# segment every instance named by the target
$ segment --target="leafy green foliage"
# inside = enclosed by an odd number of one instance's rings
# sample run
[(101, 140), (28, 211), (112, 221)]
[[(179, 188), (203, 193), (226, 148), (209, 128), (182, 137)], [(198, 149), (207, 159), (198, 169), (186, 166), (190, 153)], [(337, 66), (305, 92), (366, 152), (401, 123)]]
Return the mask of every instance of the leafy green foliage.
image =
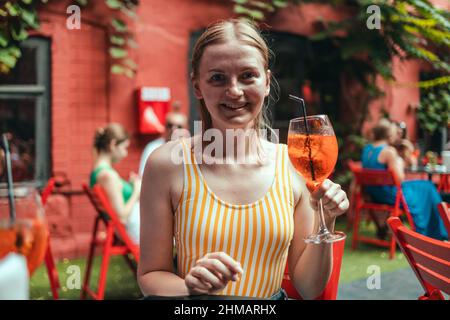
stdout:
[(448, 126), (446, 125), (450, 120), (450, 85), (446, 85), (448, 86), (443, 86), (430, 91), (421, 102), (417, 110), (417, 116), (421, 127), (429, 133), (432, 134), (439, 128)]
[[(28, 30), (38, 30), (40, 26), (37, 10), (39, 5), (44, 5), (50, 1), (47, 0), (10, 0), (0, 2), (0, 73), (9, 73), (15, 66), (21, 55), (20, 50), (20, 43), (28, 38)], [(107, 7), (111, 9), (110, 43), (110, 47), (109, 51), (111, 56), (112, 62), (111, 72), (114, 74), (123, 74), (133, 78), (136, 70), (136, 65), (128, 56), (128, 49), (136, 46), (134, 40), (126, 22), (122, 17), (124, 15), (131, 18), (135, 18), (135, 12), (139, 2), (138, 0), (104, 0)], [(89, 0), (74, 0), (73, 3), (86, 8), (89, 4)]]

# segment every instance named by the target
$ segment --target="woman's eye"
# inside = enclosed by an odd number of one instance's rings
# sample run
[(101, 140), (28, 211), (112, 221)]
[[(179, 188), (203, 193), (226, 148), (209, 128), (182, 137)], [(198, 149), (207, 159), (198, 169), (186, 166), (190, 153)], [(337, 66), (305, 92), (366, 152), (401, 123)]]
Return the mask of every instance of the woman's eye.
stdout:
[(222, 74), (215, 74), (211, 76), (210, 80), (216, 82), (220, 82), (225, 80), (225, 76)]
[(242, 77), (244, 79), (248, 79), (246, 80), (256, 77), (255, 73), (251, 72), (247, 72), (243, 74)]

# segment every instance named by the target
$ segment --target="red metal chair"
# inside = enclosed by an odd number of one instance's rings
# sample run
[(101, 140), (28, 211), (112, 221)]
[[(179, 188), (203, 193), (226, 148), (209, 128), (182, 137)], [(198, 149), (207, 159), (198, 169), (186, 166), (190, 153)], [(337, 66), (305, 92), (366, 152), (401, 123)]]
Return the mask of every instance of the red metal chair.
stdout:
[(405, 227), (398, 217), (389, 217), (388, 224), (392, 231), (396, 240), (425, 291), (424, 295), (419, 297), (419, 300), (444, 300), (442, 293), (450, 294), (450, 243), (430, 238), (415, 232)]
[[(372, 210), (372, 212), (388, 212), (391, 217), (398, 217), (405, 213), (412, 230), (414, 230), (414, 223), (403, 195), (400, 182), (394, 173), (389, 170), (365, 169), (358, 166), (349, 166), (354, 176), (357, 185), (355, 197), (355, 209), (353, 225), (353, 229), (352, 250), (356, 249), (359, 242), (371, 243), (372, 244), (389, 248), (390, 252), (390, 259), (394, 259), (396, 246), (395, 239), (389, 234), (389, 240), (380, 239), (359, 235), (359, 228), (362, 210)], [(364, 194), (364, 186), (395, 186), (397, 189), (395, 202), (394, 206), (390, 205), (377, 203), (367, 200), (368, 197)]]
[[(81, 293), (81, 299), (86, 299), (87, 295), (91, 296), (94, 300), (103, 300), (105, 292), (107, 273), (111, 256), (122, 255), (132, 270), (136, 273), (136, 264), (139, 260), (139, 246), (133, 242), (128, 235), (124, 226), (120, 221), (118, 216), (112, 207), (106, 194), (101, 186), (96, 185), (91, 189), (84, 183), (83, 188), (97, 212), (90, 247), (85, 276)], [(90, 277), (94, 260), (95, 249), (99, 246), (102, 248), (102, 259), (98, 284), (96, 292), (89, 288)], [(100, 239), (99, 234), (100, 222), (104, 225), (106, 230), (106, 239)], [(133, 257), (134, 261), (130, 258), (130, 254)]]
[[(54, 300), (56, 300), (59, 298), (58, 289), (60, 289), (60, 284), (59, 277), (54, 258), (52, 254), (50, 236), (48, 239), (47, 247), (44, 259), (50, 284), (51, 289)], [(41, 200), (43, 205), (45, 205), (49, 197), (53, 192), (58, 183), (57, 179), (53, 177), (48, 182), (46, 186), (41, 193)]]
[[(343, 254), (344, 252), (345, 240), (333, 243), (333, 266), (331, 275), (329, 281), (324, 290), (322, 294), (314, 300), (336, 300), (340, 275)], [(291, 281), (289, 276), (288, 265), (286, 264), (284, 275), (282, 282), (282, 287), (286, 292), (289, 298), (297, 300), (302, 300), (302, 297), (298, 293)]]
[(442, 221), (443, 219), (444, 225), (449, 235), (450, 233), (450, 209), (447, 202), (441, 202), (438, 206), (439, 211)]
[(440, 175), (439, 185), (438, 186), (438, 191), (441, 192), (450, 192), (450, 174), (444, 174)]

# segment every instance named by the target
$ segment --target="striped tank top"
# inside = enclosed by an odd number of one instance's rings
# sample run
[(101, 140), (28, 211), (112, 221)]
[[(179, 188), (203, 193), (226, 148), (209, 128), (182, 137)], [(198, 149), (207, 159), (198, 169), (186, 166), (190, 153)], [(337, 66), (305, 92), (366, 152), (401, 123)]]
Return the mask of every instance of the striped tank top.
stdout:
[(174, 225), (175, 239), (177, 250), (177, 271), (179, 276), (183, 278), (195, 264), (195, 262), (207, 253), (216, 252), (225, 252), (237, 261), (241, 263), (244, 273), (238, 281), (229, 283), (220, 294), (226, 295), (268, 298), (280, 289), (285, 267), (290, 243), (293, 237), (294, 229), (293, 215), (294, 211), (294, 201), (291, 180), (288, 165), (287, 145), (277, 145), (277, 160), (274, 180), (268, 192), (259, 200), (250, 204), (238, 205), (228, 203), (220, 199), (208, 186), (195, 159), (193, 150), (185, 141), (181, 140), (183, 151), (184, 185), (180, 203), (175, 213)]

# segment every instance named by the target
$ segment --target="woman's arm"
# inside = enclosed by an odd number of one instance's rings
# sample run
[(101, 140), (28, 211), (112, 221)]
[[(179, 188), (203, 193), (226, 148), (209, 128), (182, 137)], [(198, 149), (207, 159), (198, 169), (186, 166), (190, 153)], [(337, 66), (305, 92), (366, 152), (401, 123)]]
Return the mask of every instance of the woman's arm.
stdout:
[(109, 171), (105, 170), (99, 174), (97, 181), (104, 189), (110, 201), (112, 206), (116, 212), (119, 217), (120, 221), (125, 224), (127, 222), (128, 218), (132, 211), (134, 205), (139, 199), (139, 189), (134, 188), (131, 196), (125, 204), (122, 193), (122, 183), (117, 175)]
[(144, 295), (177, 296), (187, 295), (189, 294), (185, 281), (174, 273), (173, 266), (173, 237), (174, 233), (173, 226), (174, 216), (171, 201), (171, 182), (178, 169), (170, 157), (176, 142), (171, 142), (152, 152), (148, 160), (143, 175), (141, 192), (142, 196), (140, 202), (141, 225), (140, 238), (140, 260), (138, 268), (138, 283)]
[(388, 146), (381, 151), (380, 157), (379, 159), (381, 163), (385, 163), (390, 170), (392, 170), (399, 180), (402, 181), (405, 179), (405, 166), (404, 161), (398, 154), (395, 148), (390, 146)]
[(325, 181), (320, 188), (311, 195), (305, 185), (302, 179), (295, 172), (294, 187), (300, 190), (300, 196), (295, 208), (294, 217), (295, 230), (289, 253), (288, 260), (290, 276), (296, 289), (304, 299), (313, 299), (320, 295), (323, 291), (328, 282), (332, 269), (332, 244), (305, 244), (304, 239), (312, 233), (317, 231), (319, 227), (317, 213), (312, 207), (316, 208), (318, 199), (322, 198), (326, 223), (328, 228), (332, 232), (334, 229), (335, 217), (345, 212), (348, 207), (348, 201), (345, 193), (341, 190), (339, 185), (335, 184), (328, 180)]

